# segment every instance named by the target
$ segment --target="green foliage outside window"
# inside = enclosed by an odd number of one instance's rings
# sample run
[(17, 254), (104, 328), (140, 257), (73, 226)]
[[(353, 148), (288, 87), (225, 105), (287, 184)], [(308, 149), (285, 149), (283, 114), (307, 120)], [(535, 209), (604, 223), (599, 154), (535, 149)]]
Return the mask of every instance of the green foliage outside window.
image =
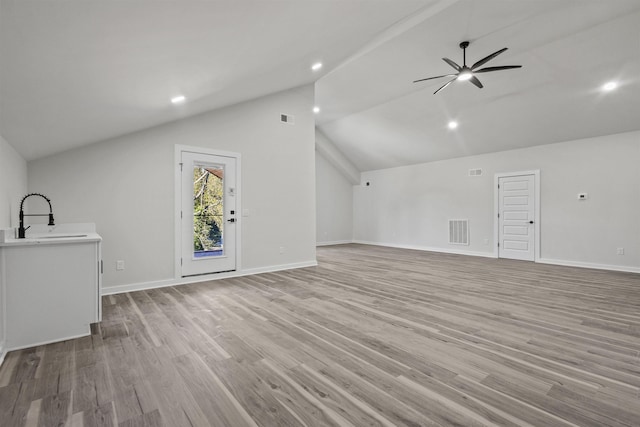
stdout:
[(201, 251), (221, 249), (222, 245), (223, 213), (223, 170), (212, 168), (195, 167), (193, 178), (194, 186), (193, 190), (194, 198), (194, 251)]

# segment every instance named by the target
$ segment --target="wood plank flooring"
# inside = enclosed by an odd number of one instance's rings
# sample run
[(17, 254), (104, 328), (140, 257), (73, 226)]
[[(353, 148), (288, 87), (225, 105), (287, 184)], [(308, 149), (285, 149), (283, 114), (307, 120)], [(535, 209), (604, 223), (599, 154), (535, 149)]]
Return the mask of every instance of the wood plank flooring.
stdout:
[(90, 337), (9, 353), (0, 370), (0, 426), (14, 426), (430, 426), (640, 426), (640, 274), (610, 272), (359, 245), (317, 248), (320, 266), (104, 297), (104, 320)]

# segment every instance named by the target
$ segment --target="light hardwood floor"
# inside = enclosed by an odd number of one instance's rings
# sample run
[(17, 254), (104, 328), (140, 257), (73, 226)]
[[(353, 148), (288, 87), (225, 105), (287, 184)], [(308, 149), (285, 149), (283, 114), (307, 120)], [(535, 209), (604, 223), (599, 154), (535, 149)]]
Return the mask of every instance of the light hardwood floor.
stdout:
[(0, 370), (0, 426), (328, 426), (464, 426), (487, 425), (534, 426), (640, 426), (640, 275), (357, 245), (318, 248), (317, 267), (104, 297), (104, 321), (95, 327), (93, 336), (10, 353)]

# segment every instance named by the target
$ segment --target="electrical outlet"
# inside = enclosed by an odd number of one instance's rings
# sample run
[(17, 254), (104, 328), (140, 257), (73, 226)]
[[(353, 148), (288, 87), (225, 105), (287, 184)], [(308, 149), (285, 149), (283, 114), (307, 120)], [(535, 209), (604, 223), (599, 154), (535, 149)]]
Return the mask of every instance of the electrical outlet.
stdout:
[(280, 246), (279, 251), (280, 254), (284, 254), (285, 250), (285, 247), (284, 246)]
[(120, 271), (125, 269), (125, 264), (124, 260), (117, 260), (116, 263), (116, 270)]
[(624, 248), (617, 248), (617, 255), (624, 255)]
[(489, 243), (489, 239), (486, 239), (485, 237), (484, 241), (484, 245), (488, 245)]

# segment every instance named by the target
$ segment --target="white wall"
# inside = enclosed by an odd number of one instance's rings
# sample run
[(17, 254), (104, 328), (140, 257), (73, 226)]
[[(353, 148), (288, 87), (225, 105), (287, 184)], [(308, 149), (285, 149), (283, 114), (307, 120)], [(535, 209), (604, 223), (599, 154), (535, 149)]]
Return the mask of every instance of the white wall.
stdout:
[[(22, 157), (5, 139), (0, 136), (0, 228), (7, 228), (18, 225), (18, 219), (19, 203), (22, 197), (27, 194), (27, 163)], [(2, 283), (0, 283), (0, 362), (1, 364), (5, 355), (5, 333), (4, 326), (5, 306)], [(3, 274), (2, 269), (4, 267), (0, 264), (0, 282)]]
[(351, 242), (353, 237), (353, 186), (349, 180), (318, 151), (316, 152), (316, 237), (318, 245), (334, 244)]
[[(354, 187), (354, 240), (363, 242), (455, 252), (461, 250), (474, 254), (491, 256), (495, 244), (493, 240), (494, 214), (494, 173), (539, 169), (541, 178), (541, 257), (543, 262), (550, 262), (640, 271), (640, 131), (522, 149), (363, 173), (362, 182), (369, 181), (371, 185)], [(451, 218), (468, 218), (470, 222), (470, 246), (448, 245), (447, 221)], [(483, 168), (483, 175), (479, 177), (467, 176), (470, 168)], [(576, 195), (587, 191), (590, 199), (578, 202)], [(625, 248), (625, 255), (616, 255), (617, 247)]]
[(323, 156), (328, 161), (332, 164), (337, 171), (341, 172), (346, 179), (353, 185), (360, 184), (360, 171), (335, 145), (332, 141), (317, 128), (315, 129), (316, 142), (316, 152)]
[[(174, 145), (179, 144), (238, 152), (242, 155), (242, 207), (249, 210), (250, 216), (242, 218), (242, 269), (246, 270), (315, 262), (315, 192), (313, 86), (305, 86), (211, 112), (35, 161), (29, 162), (29, 188), (43, 192), (51, 198), (57, 223), (82, 222), (95, 222), (99, 233), (103, 236), (104, 288), (168, 280), (174, 278)], [(280, 113), (295, 114), (295, 125), (280, 123)], [(126, 268), (122, 271), (115, 271), (116, 260), (124, 260)], [(281, 245), (286, 251), (280, 254)]]
[(27, 163), (17, 151), (6, 141), (0, 135), (0, 228), (7, 228), (18, 225), (18, 217), (19, 203), (22, 197), (27, 194)]

